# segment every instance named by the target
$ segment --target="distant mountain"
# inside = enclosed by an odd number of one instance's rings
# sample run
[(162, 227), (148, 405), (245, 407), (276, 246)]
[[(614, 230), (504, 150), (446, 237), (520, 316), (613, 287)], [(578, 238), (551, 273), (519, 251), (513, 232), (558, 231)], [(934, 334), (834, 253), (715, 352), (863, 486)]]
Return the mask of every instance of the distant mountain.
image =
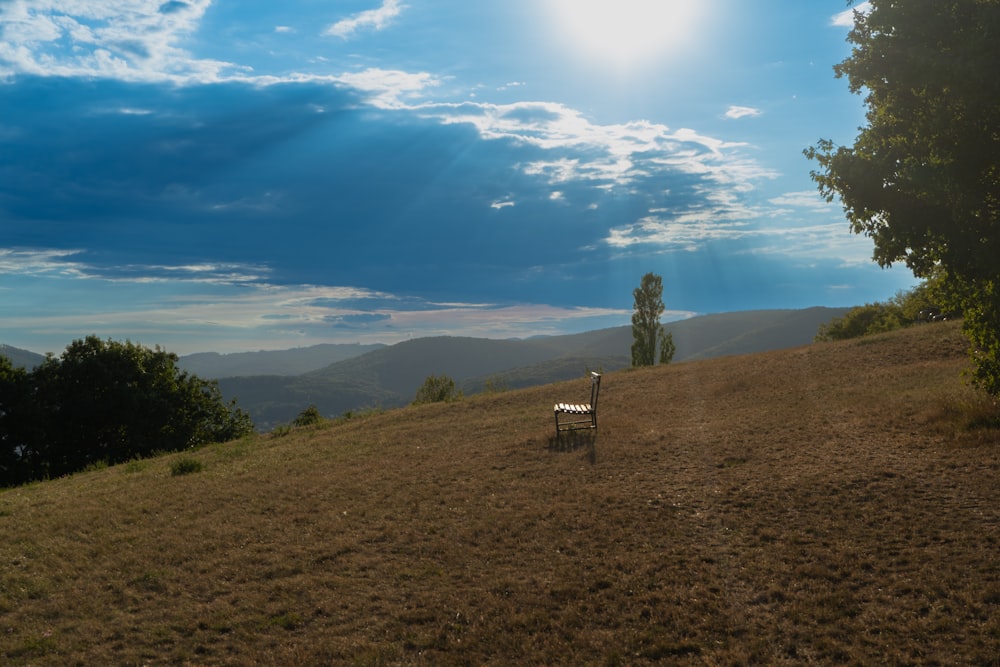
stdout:
[(45, 359), (44, 355), (17, 348), (4, 344), (0, 344), (0, 355), (8, 358), (14, 367), (24, 368), (30, 370), (42, 363)]
[(336, 362), (359, 356), (386, 346), (382, 344), (365, 345), (357, 344), (321, 344), (307, 347), (275, 351), (264, 351), (222, 354), (214, 352), (198, 353), (179, 357), (178, 365), (180, 368), (200, 377), (208, 379), (226, 377), (266, 375), (282, 375), (287, 376), (298, 375), (322, 368)]
[[(626, 326), (571, 335), (533, 338), (526, 340), (500, 340), (454, 337), (421, 338), (374, 350), (297, 376), (222, 377), (218, 383), (227, 400), (233, 398), (250, 413), (259, 429), (264, 430), (289, 421), (310, 405), (316, 405), (322, 414), (332, 416), (369, 407), (397, 407), (409, 403), (428, 374), (449, 375), (468, 394), (488, 388), (517, 388), (545, 384), (582, 375), (587, 369), (616, 370), (630, 365), (631, 327)], [(780, 349), (811, 343), (820, 325), (845, 314), (848, 308), (812, 308), (803, 310), (746, 311), (702, 316), (666, 325), (676, 344), (675, 362)]]
[[(309, 405), (316, 405), (322, 414), (332, 416), (370, 407), (397, 407), (409, 403), (428, 374), (449, 375), (468, 395), (492, 389), (513, 389), (551, 383), (583, 375), (588, 369), (610, 371), (630, 366), (631, 326), (625, 326), (570, 335), (511, 340), (452, 337), (421, 338), (392, 345), (322, 345), (286, 350), (229, 354), (203, 353), (180, 357), (178, 367), (205, 379), (217, 379), (224, 398), (233, 400), (250, 413), (259, 430), (266, 430), (290, 421)], [(801, 310), (759, 310), (706, 315), (665, 325), (676, 345), (675, 363), (705, 358), (761, 352), (805, 345), (812, 341), (820, 325), (847, 313), (848, 308), (812, 308)], [(32, 369), (46, 359), (43, 355), (0, 344), (0, 352), (16, 366)]]

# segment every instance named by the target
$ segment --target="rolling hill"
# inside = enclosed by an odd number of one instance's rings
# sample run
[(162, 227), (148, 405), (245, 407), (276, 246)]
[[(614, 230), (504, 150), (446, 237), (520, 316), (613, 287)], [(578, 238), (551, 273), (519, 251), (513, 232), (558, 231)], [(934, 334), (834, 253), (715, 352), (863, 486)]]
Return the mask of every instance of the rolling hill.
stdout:
[[(569, 335), (505, 340), (453, 337), (422, 338), (391, 345), (328, 344), (287, 350), (226, 354), (210, 352), (181, 356), (177, 366), (202, 378), (217, 379), (225, 400), (234, 400), (251, 415), (258, 429), (265, 431), (289, 421), (312, 404), (328, 417), (375, 407), (390, 408), (409, 404), (426, 376), (443, 374), (453, 378), (465, 393), (472, 394), (492, 388), (517, 389), (569, 379), (583, 375), (587, 369), (613, 371), (630, 366), (631, 328), (626, 326)], [(675, 362), (782, 349), (811, 342), (820, 325), (847, 312), (847, 308), (816, 308), (797, 310), (758, 310), (706, 315), (667, 324), (676, 345)], [(4, 345), (0, 350), (17, 364), (32, 367), (45, 357)]]
[(956, 322), (924, 325), (863, 339), (609, 373), (602, 384), (600, 429), (575, 439), (554, 440), (551, 405), (586, 393), (585, 379), (469, 398), (455, 403), (409, 407), (130, 463), (0, 492), (0, 662), (11, 667), (57, 665), (583, 665), (995, 664), (1000, 648), (1000, 484), (1000, 418), (996, 407), (962, 382), (967, 344)]
[(322, 344), (286, 350), (247, 352), (223, 354), (215, 352), (206, 352), (180, 356), (178, 363), (179, 367), (202, 378), (216, 378), (255, 375), (297, 375), (321, 368), (333, 363), (364, 354), (385, 347), (381, 344), (366, 345), (358, 344)]
[(0, 344), (0, 356), (4, 356), (10, 360), (13, 366), (21, 368), (32, 369), (42, 363), (45, 359), (44, 355), (39, 354), (4, 344)]
[[(626, 326), (571, 335), (512, 340), (448, 337), (423, 338), (403, 342), (347, 359), (295, 377), (261, 376), (225, 377), (218, 380), (226, 400), (236, 399), (241, 407), (249, 412), (260, 430), (267, 430), (280, 423), (286, 423), (311, 404), (326, 416), (373, 407), (399, 407), (410, 402), (427, 375), (448, 375), (467, 393), (477, 393), (488, 387), (521, 388), (579, 377), (588, 369), (612, 371), (630, 367), (631, 327)], [(665, 325), (676, 343), (675, 362), (780, 349), (811, 342), (820, 325), (844, 314), (848, 309), (812, 308), (801, 310), (748, 311), (701, 316)]]

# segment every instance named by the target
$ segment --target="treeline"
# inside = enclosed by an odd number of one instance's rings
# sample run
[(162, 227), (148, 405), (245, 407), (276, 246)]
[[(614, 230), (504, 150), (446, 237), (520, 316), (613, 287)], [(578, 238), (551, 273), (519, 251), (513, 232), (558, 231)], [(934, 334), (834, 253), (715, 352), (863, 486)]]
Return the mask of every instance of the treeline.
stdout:
[(177, 368), (177, 355), (127, 342), (105, 341), (95, 336), (73, 342), (59, 358), (51, 355), (31, 372), (14, 366), (6, 357), (0, 356), (0, 486), (9, 486), (66, 475), (99, 464), (116, 464), (151, 455), (237, 438), (253, 431), (252, 419), (232, 402), (226, 404), (216, 383), (198, 378)]
[(836, 318), (825, 324), (821, 325), (815, 338), (816, 341), (829, 341), (849, 339), (885, 332), (924, 322), (937, 321), (957, 317), (955, 313), (944, 311), (939, 304), (947, 302), (947, 298), (943, 293), (940, 281), (936, 279), (929, 279), (911, 290), (897, 293), (893, 298), (887, 301), (867, 304), (853, 308), (842, 317)]

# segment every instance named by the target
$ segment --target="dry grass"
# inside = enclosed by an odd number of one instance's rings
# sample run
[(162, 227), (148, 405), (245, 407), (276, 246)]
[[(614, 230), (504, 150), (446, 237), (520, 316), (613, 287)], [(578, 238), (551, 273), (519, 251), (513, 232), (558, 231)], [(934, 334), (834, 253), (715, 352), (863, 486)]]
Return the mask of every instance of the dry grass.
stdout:
[[(0, 493), (0, 662), (9, 665), (190, 665), (827, 664), (1000, 665), (1000, 449), (997, 429), (965, 426), (997, 413), (963, 385), (964, 343), (955, 325), (932, 325), (865, 340), (611, 374), (602, 385), (600, 435), (554, 446), (550, 405), (586, 394), (587, 380), (395, 411), (277, 438), (260, 438), (96, 471)], [(177, 460), (202, 462), (202, 470), (172, 475)]]

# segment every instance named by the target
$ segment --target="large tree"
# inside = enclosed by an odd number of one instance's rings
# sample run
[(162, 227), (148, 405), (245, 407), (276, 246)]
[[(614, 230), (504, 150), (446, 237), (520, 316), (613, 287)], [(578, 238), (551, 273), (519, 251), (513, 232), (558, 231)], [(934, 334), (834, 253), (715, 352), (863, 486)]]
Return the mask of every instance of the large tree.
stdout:
[(153, 350), (128, 342), (104, 341), (94, 336), (73, 342), (59, 359), (51, 355), (31, 373), (20, 373), (0, 364), (0, 480), (0, 485), (72, 473), (96, 462), (119, 463), (137, 457), (237, 438), (252, 431), (253, 426), (248, 416), (231, 403), (224, 402), (217, 384), (180, 371), (176, 366), (177, 356), (157, 348)]
[(18, 448), (22, 440), (17, 420), (28, 393), (27, 374), (23, 369), (15, 367), (6, 356), (0, 354), (0, 485), (23, 482), (27, 478), (26, 469)]
[(811, 174), (828, 202), (839, 196), (853, 231), (874, 239), (874, 260), (884, 267), (903, 261), (919, 277), (941, 274), (953, 306), (963, 312), (965, 329), (972, 342), (975, 382), (994, 395), (1000, 392), (1000, 156), (1000, 0), (872, 0), (868, 12), (854, 12), (854, 26), (847, 39), (854, 45), (850, 56), (834, 68), (837, 77), (847, 77), (851, 92), (864, 95), (867, 122), (850, 148), (824, 139), (805, 153), (821, 167)]
[(634, 302), (634, 311), (632, 317), (633, 344), (631, 348), (632, 366), (650, 366), (655, 364), (657, 347), (659, 347), (659, 363), (669, 363), (674, 355), (675, 348), (671, 333), (665, 331), (659, 320), (665, 308), (662, 298), (663, 287), (661, 277), (653, 273), (647, 273), (642, 277), (640, 286), (633, 290)]

